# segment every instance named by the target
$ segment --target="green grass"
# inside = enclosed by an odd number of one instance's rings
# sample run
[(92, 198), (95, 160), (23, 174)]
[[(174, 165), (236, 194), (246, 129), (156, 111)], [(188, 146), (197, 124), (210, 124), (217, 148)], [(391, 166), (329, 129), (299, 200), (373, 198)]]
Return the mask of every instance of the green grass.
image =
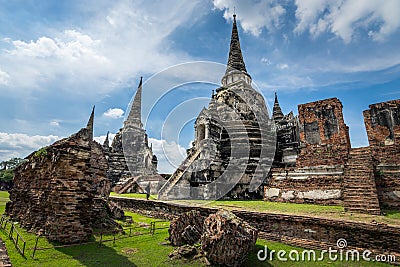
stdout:
[[(146, 217), (132, 212), (126, 211), (126, 215), (131, 216), (135, 223), (142, 226), (132, 232), (133, 236), (128, 238), (117, 240), (114, 246), (112, 242), (104, 243), (103, 247), (99, 248), (97, 243), (60, 248), (55, 248), (55, 245), (49, 242), (44, 238), (39, 239), (38, 247), (50, 247), (50, 249), (37, 251), (34, 259), (30, 258), (36, 237), (33, 233), (29, 233), (17, 226), (17, 227), (27, 242), (27, 258), (25, 259), (18, 253), (13, 244), (8, 238), (7, 234), (0, 230), (0, 236), (5, 241), (12, 264), (16, 267), (45, 266), (51, 267), (56, 266), (105, 266), (109, 267), (118, 266), (194, 266), (204, 266), (204, 262), (198, 261), (170, 260), (168, 254), (175, 248), (164, 244), (168, 234), (168, 229), (158, 229), (154, 235), (147, 234), (149, 230), (147, 226), (156, 219)], [(288, 252), (295, 249), (301, 253), (303, 249), (286, 245), (279, 243), (262, 240), (258, 240), (255, 249), (250, 255), (244, 266), (254, 267), (261, 266), (390, 266), (385, 264), (375, 264), (371, 262), (332, 262), (327, 259), (321, 262), (295, 262), (291, 261), (283, 262), (279, 261), (276, 257), (271, 261), (259, 261), (257, 258), (257, 252), (267, 246), (269, 250), (284, 250)], [(0, 213), (4, 212), (5, 203), (8, 201), (8, 192), (0, 192)], [(169, 226), (169, 222), (159, 222), (157, 227), (165, 227)], [(142, 235), (135, 235), (135, 233), (145, 233)], [(106, 239), (112, 238), (107, 236)]]
[[(146, 194), (144, 193), (132, 193), (122, 194), (118, 194), (114, 192), (112, 192), (111, 191), (110, 196), (123, 197), (133, 198), (144, 199), (146, 198)], [(157, 195), (150, 195), (150, 199), (155, 200), (157, 199)]]

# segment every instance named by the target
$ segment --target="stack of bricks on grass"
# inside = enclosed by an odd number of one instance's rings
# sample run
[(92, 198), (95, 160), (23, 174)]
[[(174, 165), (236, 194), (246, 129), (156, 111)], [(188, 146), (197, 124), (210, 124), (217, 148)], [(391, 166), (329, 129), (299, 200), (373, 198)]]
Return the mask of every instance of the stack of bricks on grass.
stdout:
[(219, 210), (218, 212), (207, 217), (204, 223), (204, 232), (201, 238), (201, 246), (208, 260), (212, 263), (220, 265), (233, 266), (241, 266), (246, 259), (250, 251), (254, 248), (257, 238), (258, 231), (247, 223), (230, 212), (225, 210)]
[[(201, 249), (200, 254), (204, 254), (208, 261), (214, 264), (228, 266), (241, 266), (246, 259), (249, 252), (254, 248), (258, 231), (243, 220), (226, 210), (219, 210), (215, 213), (210, 214), (208, 217), (202, 216), (200, 211), (192, 210), (174, 219), (171, 223), (169, 230), (171, 244), (175, 246), (188, 247), (188, 245), (193, 245), (197, 243), (201, 243)], [(171, 257), (176, 256), (179, 251), (179, 249), (171, 253)]]
[(185, 244), (194, 245), (192, 244), (198, 243), (203, 232), (203, 225), (205, 217), (201, 215), (199, 211), (193, 210), (185, 213), (171, 221), (169, 229), (169, 240), (173, 246), (181, 246)]
[(87, 126), (68, 138), (60, 140), (49, 146), (31, 154), (27, 157), (27, 161), (22, 164), (15, 170), (14, 187), (10, 194), (10, 201), (6, 207), (6, 213), (12, 220), (17, 221), (26, 229), (44, 234), (50, 240), (66, 244), (87, 241), (92, 234), (92, 228), (113, 228), (117, 226), (112, 218), (113, 212), (107, 204), (108, 197), (110, 190), (110, 183), (106, 176), (108, 165), (100, 143), (93, 141), (93, 121), (94, 113), (93, 111)]

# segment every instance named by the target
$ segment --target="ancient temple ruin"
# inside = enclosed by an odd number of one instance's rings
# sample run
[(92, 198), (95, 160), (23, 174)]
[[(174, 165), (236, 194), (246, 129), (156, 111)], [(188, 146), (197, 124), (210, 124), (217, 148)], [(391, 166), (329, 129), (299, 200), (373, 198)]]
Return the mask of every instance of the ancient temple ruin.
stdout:
[(29, 155), (26, 161), (16, 168), (13, 181), (14, 186), (10, 193), (10, 201), (6, 206), (6, 213), (11, 219), (20, 223), (22, 227), (44, 235), (50, 240), (62, 243), (73, 243), (87, 241), (92, 234), (92, 228), (113, 228), (118, 225), (113, 221), (113, 211), (107, 202), (111, 187), (110, 182), (106, 175), (108, 164), (106, 157), (100, 144), (93, 140), (94, 108), (87, 126), (69, 137), (58, 141)]
[[(222, 86), (213, 93), (208, 107), (202, 109), (195, 122), (195, 139), (187, 157), (159, 192), (159, 199), (201, 198), (206, 199), (222, 188), (226, 190), (226, 194), (217, 198), (242, 199), (257, 198), (262, 190), (264, 199), (270, 201), (321, 204), (326, 205), (343, 205), (347, 211), (380, 214), (383, 207), (400, 209), (400, 179), (399, 144), (400, 118), (399, 99), (371, 105), (369, 110), (364, 111), (364, 117), (369, 143), (368, 147), (352, 149), (349, 136), (349, 128), (345, 123), (343, 115), (343, 105), (339, 99), (331, 98), (298, 105), (298, 116), (291, 112), (283, 114), (276, 92), (271, 121), (268, 115), (263, 98), (251, 87), (251, 77), (247, 72), (241, 51), (235, 16), (234, 15), (228, 62), (226, 72), (221, 81)], [(263, 169), (262, 185), (256, 190), (250, 187), (259, 163), (273, 167)], [(269, 135), (266, 143), (268, 147), (275, 147), (273, 155), (260, 153), (259, 145), (263, 139), (263, 128)], [(221, 178), (228, 172), (237, 183), (228, 190), (220, 184), (230, 182)], [(229, 169), (229, 163), (235, 164), (237, 168)], [(254, 111), (253, 102), (260, 110)], [(249, 154), (243, 153), (247, 145)], [(239, 148), (236, 155), (234, 150)]]
[[(284, 116), (279, 113), (280, 108), (275, 111), (277, 127), (277, 151), (273, 167), (266, 182), (264, 198), (269, 201), (343, 205), (347, 211), (375, 214), (380, 214), (382, 208), (399, 209), (400, 193), (400, 165), (399, 158), (400, 148), (399, 144), (400, 122), (400, 100), (396, 100), (370, 105), (370, 109), (363, 112), (369, 143), (369, 147), (351, 148), (349, 136), (349, 130), (344, 121), (342, 111), (342, 103), (336, 98), (332, 98), (304, 104), (298, 106), (298, 117), (293, 124), (297, 134), (291, 134), (288, 130), (283, 139), (279, 124), (284, 121)], [(295, 164), (289, 162), (283, 157), (286, 145), (286, 140), (295, 141), (290, 147), (292, 152), (297, 146), (297, 154), (293, 152), (290, 159), (295, 158)], [(283, 124), (288, 124), (289, 120)]]
[[(279, 116), (274, 120), (277, 124), (277, 150), (274, 165), (266, 182), (264, 199), (272, 201), (325, 204), (342, 204), (344, 169), (350, 148), (350, 144), (348, 128), (344, 122), (342, 110), (342, 103), (336, 98), (332, 98), (304, 104), (298, 106), (298, 116), (293, 116), (292, 112), (285, 116)], [(277, 97), (274, 102), (277, 103)]]
[(133, 192), (140, 192), (150, 181), (152, 193), (156, 193), (164, 182), (163, 178), (157, 174), (157, 165), (158, 161), (156, 155), (154, 155), (151, 147), (148, 142), (148, 137), (141, 121), (141, 103), (143, 82), (141, 77), (133, 102), (131, 104), (129, 114), (125, 121), (123, 126), (115, 136), (112, 142), (111, 146), (109, 146), (108, 136), (103, 144), (103, 148), (106, 153), (108, 158), (109, 168), (107, 175), (110, 180), (115, 191), (120, 193)]
[(217, 199), (221, 198), (240, 199), (261, 198), (263, 193), (259, 186), (269, 170), (270, 165), (274, 157), (276, 134), (269, 134), (275, 131), (275, 126), (268, 113), (264, 99), (260, 93), (253, 89), (251, 76), (247, 72), (241, 51), (236, 21), (236, 15), (234, 15), (227, 69), (221, 81), (221, 85), (212, 96), (209, 106), (201, 111), (195, 122), (195, 140), (185, 160), (159, 192), (158, 197), (162, 199), (180, 199), (184, 198), (199, 199)]

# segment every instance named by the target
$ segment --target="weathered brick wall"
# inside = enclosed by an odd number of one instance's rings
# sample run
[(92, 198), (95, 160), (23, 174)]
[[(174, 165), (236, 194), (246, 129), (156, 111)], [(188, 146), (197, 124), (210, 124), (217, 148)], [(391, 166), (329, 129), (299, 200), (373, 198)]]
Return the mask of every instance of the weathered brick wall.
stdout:
[(374, 161), (376, 165), (376, 182), (379, 198), (381, 205), (391, 208), (400, 209), (400, 99), (394, 100), (370, 105), (368, 110), (363, 112), (368, 138)]
[(343, 168), (342, 166), (313, 166), (315, 167), (293, 168), (271, 168), (271, 176), (267, 184), (264, 189), (264, 200), (278, 202), (305, 203), (309, 203), (327, 205), (341, 205), (343, 201), (342, 190), (342, 185), (344, 177)]
[[(400, 227), (390, 226), (383, 224), (351, 222), (352, 221), (326, 219), (311, 217), (266, 213), (243, 211), (236, 210), (232, 212), (237, 216), (243, 219), (260, 231), (259, 236), (263, 237), (270, 240), (274, 240), (288, 244), (307, 248), (326, 249), (330, 246), (336, 249), (336, 241), (340, 238), (346, 238), (349, 247), (374, 250), (380, 253), (389, 252), (400, 253)], [(149, 201), (138, 199), (130, 199), (126, 198), (110, 197), (111, 201), (126, 209), (145, 214), (156, 218), (165, 219), (170, 219), (191, 210), (198, 210), (202, 215), (206, 216), (217, 211), (217, 209), (204, 207), (193, 207), (157, 201)]]
[(379, 164), (400, 165), (400, 158), (399, 154), (400, 150), (400, 99), (370, 105), (368, 110), (363, 112), (365, 125), (367, 131), (368, 139), (374, 158)]
[(108, 165), (100, 144), (93, 141), (89, 129), (83, 128), (77, 133), (68, 138), (58, 141), (52, 145), (31, 154), (26, 161), (15, 170), (14, 186), (10, 193), (10, 202), (7, 203), (6, 212), (13, 220), (18, 221), (24, 228), (44, 234), (51, 240), (63, 243), (74, 243), (88, 240), (92, 233), (92, 226), (102, 224), (108, 221), (113, 224), (112, 220), (108, 217), (110, 210), (107, 210), (107, 205), (105, 201), (108, 197), (110, 190), (110, 183), (106, 176)]
[(347, 126), (344, 122), (342, 110), (342, 103), (336, 98), (327, 99), (300, 105), (298, 107), (300, 127), (300, 134), (301, 150), (296, 162), (297, 167), (324, 165), (331, 165), (344, 164), (347, 158), (350, 147), (349, 131)]

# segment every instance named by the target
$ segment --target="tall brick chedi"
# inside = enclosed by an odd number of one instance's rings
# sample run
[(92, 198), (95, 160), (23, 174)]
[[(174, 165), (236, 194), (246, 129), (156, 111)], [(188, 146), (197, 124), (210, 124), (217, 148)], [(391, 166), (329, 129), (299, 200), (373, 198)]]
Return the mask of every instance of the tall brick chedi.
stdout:
[(113, 227), (117, 225), (112, 219), (112, 212), (107, 203), (108, 196), (110, 191), (110, 183), (106, 175), (108, 164), (101, 145), (93, 140), (93, 130), (94, 108), (87, 126), (69, 137), (58, 141), (29, 155), (26, 161), (16, 169), (13, 181), (14, 186), (10, 193), (10, 202), (7, 203), (6, 212), (12, 219), (19, 222), (24, 228), (40, 232), (51, 240), (63, 243), (74, 243), (88, 240), (92, 233), (92, 227)]

